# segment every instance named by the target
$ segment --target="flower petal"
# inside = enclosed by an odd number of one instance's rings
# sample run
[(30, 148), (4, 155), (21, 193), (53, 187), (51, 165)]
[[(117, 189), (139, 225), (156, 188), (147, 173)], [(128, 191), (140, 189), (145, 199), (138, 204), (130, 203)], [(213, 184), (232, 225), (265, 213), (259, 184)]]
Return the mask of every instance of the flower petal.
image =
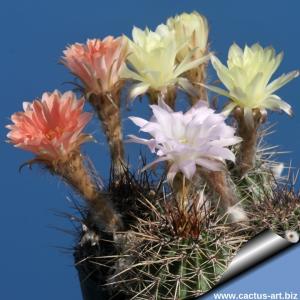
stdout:
[(229, 103), (223, 108), (222, 113), (223, 114), (227, 117), (237, 105), (235, 102), (231, 102)]
[(201, 84), (201, 85), (214, 92), (223, 96), (231, 98), (230, 97), (230, 96), (229, 92), (221, 88), (214, 86), (205, 84)]
[(169, 168), (167, 175), (167, 179), (170, 184), (172, 184), (177, 173), (178, 173), (179, 169), (177, 165), (173, 163)]
[(195, 161), (188, 161), (181, 163), (178, 167), (182, 172), (187, 179), (191, 180), (194, 175), (196, 171), (196, 168)]
[(276, 95), (272, 95), (265, 99), (264, 102), (264, 107), (271, 110), (282, 110), (286, 113), (291, 116), (293, 114), (291, 106), (286, 102)]
[(283, 86), (293, 79), (299, 76), (299, 71), (297, 70), (298, 71), (293, 71), (287, 74), (285, 74), (281, 75), (281, 76), (270, 83), (267, 87), (267, 91), (270, 95), (271, 94), (282, 87)]
[(129, 97), (130, 99), (134, 99), (139, 96), (142, 95), (147, 92), (150, 86), (151, 85), (142, 82), (134, 85), (133, 85), (131, 89), (130, 88)]
[(155, 139), (146, 139), (140, 138), (134, 135), (128, 135), (129, 139), (126, 142), (142, 144), (147, 145), (152, 153), (156, 152), (155, 151), (156, 146), (157, 148), (157, 143)]
[(137, 117), (135, 117), (131, 116), (133, 117), (128, 117), (128, 119), (129, 119), (136, 125), (140, 127), (144, 127), (147, 123), (148, 125), (148, 121), (144, 119)]
[(211, 54), (206, 55), (200, 58), (193, 60), (192, 61), (192, 57), (193, 53), (190, 53), (190, 55), (186, 57), (183, 61), (181, 61), (179, 65), (176, 67), (174, 75), (177, 77), (181, 75), (183, 73), (189, 70), (193, 69), (197, 67), (201, 64), (206, 62), (210, 60)]
[(202, 158), (198, 158), (196, 161), (197, 164), (202, 167), (208, 170), (213, 171), (220, 171), (224, 169), (224, 163), (220, 161), (215, 160), (203, 157)]
[(211, 60), (212, 64), (218, 75), (218, 76), (227, 89), (230, 90), (232, 89), (234, 85), (231, 77), (230, 72), (220, 61), (216, 56), (212, 55)]

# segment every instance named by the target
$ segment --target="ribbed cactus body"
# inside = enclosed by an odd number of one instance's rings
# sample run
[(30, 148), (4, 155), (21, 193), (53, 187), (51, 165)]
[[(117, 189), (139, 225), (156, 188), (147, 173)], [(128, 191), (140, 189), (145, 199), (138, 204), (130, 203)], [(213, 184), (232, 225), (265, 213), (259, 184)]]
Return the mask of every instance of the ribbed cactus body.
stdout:
[(121, 256), (123, 259), (122, 264), (117, 267), (114, 274), (108, 281), (117, 289), (121, 289), (127, 294), (129, 298), (148, 300), (189, 299), (203, 294), (210, 290), (218, 281), (227, 268), (229, 263), (242, 243), (242, 239), (239, 237), (230, 240), (228, 232), (221, 226), (217, 226), (213, 229), (204, 230), (197, 240), (184, 238), (173, 238), (166, 233), (167, 227), (156, 226), (159, 224), (153, 224), (153, 227), (145, 228), (137, 226), (140, 230), (132, 232), (128, 236), (128, 240)]

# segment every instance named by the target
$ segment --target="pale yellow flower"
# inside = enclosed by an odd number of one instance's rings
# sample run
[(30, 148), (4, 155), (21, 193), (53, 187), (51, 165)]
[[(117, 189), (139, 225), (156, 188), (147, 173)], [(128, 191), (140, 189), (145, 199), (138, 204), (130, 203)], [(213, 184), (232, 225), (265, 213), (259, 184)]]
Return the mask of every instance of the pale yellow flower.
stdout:
[(217, 57), (213, 56), (211, 58), (212, 64), (217, 73), (219, 78), (227, 89), (229, 91), (210, 85), (206, 85), (207, 88), (219, 94), (226, 96), (232, 100), (224, 109), (224, 113), (229, 113), (237, 106), (243, 108), (246, 119), (252, 118), (252, 109), (258, 109), (263, 112), (267, 109), (274, 110), (281, 110), (290, 115), (292, 114), (291, 106), (274, 93), (274, 92), (299, 75), (299, 71), (293, 71), (287, 74), (282, 75), (276, 79), (269, 83), (272, 76), (279, 66), (283, 57), (283, 53), (275, 54), (275, 50), (271, 47), (262, 48), (259, 44), (255, 44), (250, 47), (246, 46), (243, 51), (238, 45), (234, 44), (229, 48), (227, 67), (223, 65)]
[(188, 54), (180, 63), (176, 63), (176, 57), (182, 46), (177, 44), (174, 30), (170, 30), (166, 25), (160, 24), (154, 32), (147, 28), (143, 31), (135, 26), (132, 32), (133, 41), (129, 40), (129, 54), (128, 58), (129, 68), (125, 68), (122, 73), (123, 78), (132, 79), (139, 82), (133, 86), (130, 93), (130, 98), (134, 98), (145, 93), (150, 90), (161, 91), (171, 86), (177, 85), (186, 90), (191, 89), (191, 85), (188, 80), (180, 76), (182, 74), (187, 71), (196, 67), (202, 63), (209, 60), (209, 55), (196, 59), (192, 59), (192, 53)]
[(174, 29), (175, 31), (176, 40), (178, 45), (184, 45), (181, 49), (177, 54), (178, 61), (182, 61), (192, 50), (194, 58), (200, 58), (207, 52), (208, 34), (209, 29), (207, 19), (195, 11), (189, 14), (187, 13), (183, 13), (167, 20), (167, 25), (170, 29)]

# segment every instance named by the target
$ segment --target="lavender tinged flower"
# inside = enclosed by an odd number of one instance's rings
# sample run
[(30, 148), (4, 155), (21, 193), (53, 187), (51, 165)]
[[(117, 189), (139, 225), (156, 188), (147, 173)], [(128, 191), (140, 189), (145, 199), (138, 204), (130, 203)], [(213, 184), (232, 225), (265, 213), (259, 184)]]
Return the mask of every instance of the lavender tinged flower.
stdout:
[(142, 131), (150, 134), (153, 138), (149, 139), (145, 139), (130, 135), (130, 141), (133, 142), (147, 145), (150, 149), (152, 153), (156, 153), (158, 158), (145, 168), (165, 160), (169, 162), (168, 179), (171, 183), (178, 172), (182, 172), (186, 178), (191, 179), (196, 171), (196, 165), (212, 171), (218, 171), (223, 169), (225, 160), (235, 161), (235, 155), (226, 147), (238, 143), (242, 140), (235, 135), (235, 129), (225, 124), (225, 116), (221, 114), (216, 114), (213, 110), (209, 108), (205, 102), (200, 101), (185, 113), (181, 112), (175, 112), (167, 105), (163, 101), (159, 101), (158, 105), (151, 105), (153, 116), (150, 121), (137, 117), (129, 117)]

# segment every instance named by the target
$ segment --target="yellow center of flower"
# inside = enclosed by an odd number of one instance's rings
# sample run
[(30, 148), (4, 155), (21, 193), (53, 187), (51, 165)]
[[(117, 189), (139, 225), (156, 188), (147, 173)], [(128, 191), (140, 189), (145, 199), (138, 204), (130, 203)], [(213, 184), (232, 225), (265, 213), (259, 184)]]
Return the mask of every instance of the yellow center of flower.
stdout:
[(55, 138), (56, 138), (61, 135), (62, 131), (61, 128), (56, 127), (55, 129), (50, 129), (45, 135), (46, 139), (48, 139), (50, 141), (54, 139)]
[(184, 137), (180, 139), (179, 138), (179, 142), (183, 144), (187, 144), (188, 142), (188, 140)]

